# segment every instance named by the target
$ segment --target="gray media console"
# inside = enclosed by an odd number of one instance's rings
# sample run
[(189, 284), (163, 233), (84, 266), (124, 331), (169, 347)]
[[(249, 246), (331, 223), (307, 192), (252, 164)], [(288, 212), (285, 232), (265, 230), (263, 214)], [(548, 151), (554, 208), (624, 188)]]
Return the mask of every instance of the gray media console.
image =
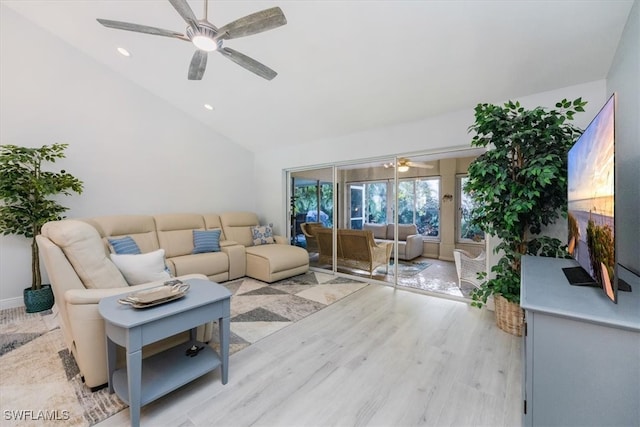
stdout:
[(640, 426), (640, 288), (633, 286), (632, 292), (619, 292), (618, 305), (610, 301), (601, 289), (569, 285), (561, 268), (577, 266), (574, 260), (525, 256), (522, 263), (521, 305), (525, 312), (525, 331), (523, 338), (523, 364), (524, 426)]

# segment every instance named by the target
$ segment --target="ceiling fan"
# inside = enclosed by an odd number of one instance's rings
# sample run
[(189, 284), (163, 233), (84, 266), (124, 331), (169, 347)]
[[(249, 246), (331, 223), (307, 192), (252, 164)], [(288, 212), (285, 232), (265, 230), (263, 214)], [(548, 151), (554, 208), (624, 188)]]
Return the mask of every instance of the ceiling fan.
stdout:
[(386, 168), (394, 168), (397, 166), (399, 172), (407, 172), (411, 166), (412, 167), (430, 169), (434, 167), (432, 164), (419, 162), (412, 162), (405, 158), (399, 158), (397, 163), (386, 163), (382, 165)]
[(189, 67), (188, 74), (188, 80), (201, 80), (205, 71), (208, 53), (216, 50), (232, 61), (257, 75), (271, 81), (277, 74), (275, 71), (255, 60), (235, 50), (223, 46), (223, 41), (238, 38), (255, 34), (279, 27), (288, 23), (280, 7), (274, 7), (257, 12), (238, 19), (222, 27), (218, 28), (207, 20), (208, 0), (204, 1), (204, 18), (198, 20), (186, 0), (168, 0), (188, 25), (184, 34), (174, 31), (125, 22), (102, 19), (96, 20), (105, 27), (174, 38), (192, 42), (196, 48)]

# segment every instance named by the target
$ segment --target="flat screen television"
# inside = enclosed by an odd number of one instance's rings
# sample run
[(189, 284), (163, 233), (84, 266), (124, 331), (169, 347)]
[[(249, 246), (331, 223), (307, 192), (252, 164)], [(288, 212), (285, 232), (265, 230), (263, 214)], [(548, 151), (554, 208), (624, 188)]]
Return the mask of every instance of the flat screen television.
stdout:
[(570, 284), (580, 286), (591, 286), (600, 287), (613, 302), (617, 302), (618, 290), (630, 290), (629, 286), (617, 277), (615, 247), (615, 93), (608, 100), (584, 131), (580, 138), (573, 145), (568, 154), (568, 251), (578, 263), (578, 267), (562, 269)]

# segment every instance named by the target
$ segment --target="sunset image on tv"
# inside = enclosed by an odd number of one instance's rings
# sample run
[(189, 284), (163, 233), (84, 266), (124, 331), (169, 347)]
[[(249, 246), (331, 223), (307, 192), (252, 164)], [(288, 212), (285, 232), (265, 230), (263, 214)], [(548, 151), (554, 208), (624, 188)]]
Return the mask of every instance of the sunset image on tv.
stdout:
[(595, 118), (569, 152), (568, 163), (569, 182), (568, 195), (569, 227), (569, 251), (585, 270), (602, 285), (613, 279), (615, 257), (614, 252), (614, 98), (612, 97)]

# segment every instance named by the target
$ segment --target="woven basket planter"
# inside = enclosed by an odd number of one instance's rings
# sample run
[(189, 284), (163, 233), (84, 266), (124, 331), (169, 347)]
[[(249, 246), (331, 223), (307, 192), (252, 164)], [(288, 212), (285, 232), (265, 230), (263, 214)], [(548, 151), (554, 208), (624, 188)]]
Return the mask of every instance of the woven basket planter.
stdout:
[(510, 334), (517, 336), (522, 336), (522, 330), (524, 319), (524, 313), (520, 305), (509, 301), (500, 295), (495, 295), (494, 297), (496, 320), (497, 326), (502, 330)]
[(23, 298), (27, 314), (28, 313), (35, 313), (51, 309), (54, 303), (54, 297), (51, 286), (48, 284), (43, 284), (41, 288), (37, 290), (32, 290), (30, 287), (23, 290)]

